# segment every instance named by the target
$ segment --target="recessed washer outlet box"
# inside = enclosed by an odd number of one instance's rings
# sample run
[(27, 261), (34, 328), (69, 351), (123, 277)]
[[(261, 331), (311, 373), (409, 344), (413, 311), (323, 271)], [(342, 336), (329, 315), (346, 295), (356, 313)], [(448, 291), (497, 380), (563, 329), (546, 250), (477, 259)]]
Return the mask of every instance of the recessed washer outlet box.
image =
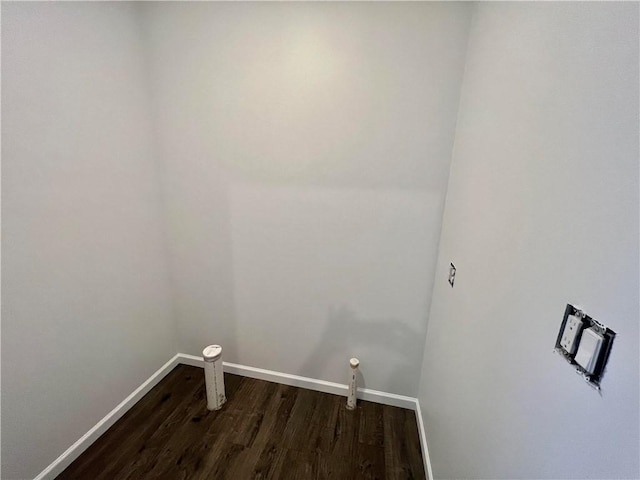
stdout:
[[(556, 342), (555, 351), (562, 355), (589, 384), (599, 391), (601, 382), (616, 333), (612, 330), (573, 305), (567, 304)], [(584, 341), (584, 345), (580, 345)]]

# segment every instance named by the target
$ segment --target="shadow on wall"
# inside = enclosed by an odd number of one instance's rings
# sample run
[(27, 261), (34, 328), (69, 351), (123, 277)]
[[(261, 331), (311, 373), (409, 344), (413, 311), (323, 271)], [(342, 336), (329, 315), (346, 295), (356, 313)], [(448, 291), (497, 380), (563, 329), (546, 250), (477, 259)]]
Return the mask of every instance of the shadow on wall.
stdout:
[[(420, 355), (424, 333), (411, 328), (403, 321), (393, 318), (365, 318), (360, 316), (347, 305), (336, 308), (329, 308), (328, 321), (316, 348), (309, 356), (300, 370), (317, 377), (318, 366), (326, 363), (328, 357), (338, 357), (344, 364), (344, 379), (338, 383), (346, 383), (348, 378), (349, 358), (356, 357), (360, 360), (358, 387), (366, 388), (368, 383), (385, 386), (385, 391), (392, 392), (402, 391), (407, 379), (416, 378), (419, 373), (419, 362), (416, 362), (416, 355)], [(381, 366), (374, 370), (368, 368), (376, 364)]]

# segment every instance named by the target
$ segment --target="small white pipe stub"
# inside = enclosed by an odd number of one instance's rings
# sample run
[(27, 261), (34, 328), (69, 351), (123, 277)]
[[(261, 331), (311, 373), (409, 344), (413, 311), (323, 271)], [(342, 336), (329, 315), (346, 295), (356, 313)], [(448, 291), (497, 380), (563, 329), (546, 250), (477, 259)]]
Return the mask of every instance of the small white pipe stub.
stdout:
[(354, 410), (356, 407), (357, 398), (356, 400), (357, 386), (357, 375), (359, 364), (359, 360), (356, 358), (350, 358), (350, 379), (348, 387), (347, 403), (346, 408), (349, 410)]
[(208, 410), (219, 410), (226, 401), (222, 357), (222, 347), (218, 345), (209, 345), (203, 351), (205, 380), (207, 399), (207, 406)]

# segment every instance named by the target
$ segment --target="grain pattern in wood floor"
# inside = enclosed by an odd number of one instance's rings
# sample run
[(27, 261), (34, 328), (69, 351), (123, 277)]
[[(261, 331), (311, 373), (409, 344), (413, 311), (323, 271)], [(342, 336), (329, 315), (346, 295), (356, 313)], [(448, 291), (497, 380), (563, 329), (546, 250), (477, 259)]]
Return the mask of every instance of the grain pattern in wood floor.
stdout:
[(203, 369), (180, 364), (94, 443), (59, 476), (57, 480), (110, 480), (157, 479), (177, 480), (314, 479), (377, 479), (404, 480), (425, 478), (415, 415), (413, 411), (359, 400), (356, 410), (346, 411), (344, 397), (307, 390), (225, 373), (225, 384), (228, 401), (220, 411), (209, 412), (206, 408)]

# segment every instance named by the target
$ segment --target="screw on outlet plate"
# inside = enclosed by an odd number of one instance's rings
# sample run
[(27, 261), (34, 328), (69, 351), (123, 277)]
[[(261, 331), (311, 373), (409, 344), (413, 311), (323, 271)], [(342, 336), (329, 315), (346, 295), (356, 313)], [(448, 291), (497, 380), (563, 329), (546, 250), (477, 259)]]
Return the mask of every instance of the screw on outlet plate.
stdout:
[(450, 265), (448, 282), (451, 286), (452, 287), (454, 286), (456, 270), (456, 267), (455, 267), (452, 262)]

